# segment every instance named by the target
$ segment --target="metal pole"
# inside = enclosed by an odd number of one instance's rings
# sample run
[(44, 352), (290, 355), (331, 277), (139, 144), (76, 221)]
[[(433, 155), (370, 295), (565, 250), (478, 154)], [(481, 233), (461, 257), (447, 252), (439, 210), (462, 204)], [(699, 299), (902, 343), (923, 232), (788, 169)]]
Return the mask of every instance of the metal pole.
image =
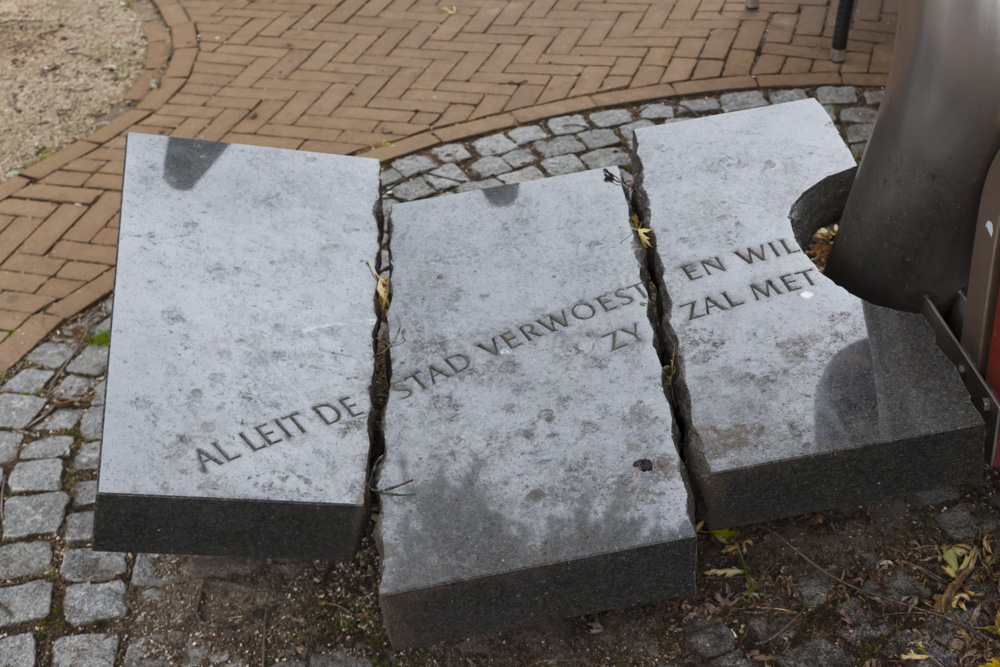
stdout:
[(832, 62), (841, 63), (845, 61), (846, 57), (846, 49), (851, 20), (854, 4), (854, 0), (840, 0), (836, 16), (832, 45), (829, 58)]

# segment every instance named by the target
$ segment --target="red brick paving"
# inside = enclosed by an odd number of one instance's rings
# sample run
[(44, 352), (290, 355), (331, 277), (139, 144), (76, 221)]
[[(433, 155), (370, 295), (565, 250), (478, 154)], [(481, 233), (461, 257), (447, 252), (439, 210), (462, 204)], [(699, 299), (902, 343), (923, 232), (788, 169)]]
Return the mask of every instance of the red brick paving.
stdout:
[(857, 0), (846, 62), (838, 65), (827, 60), (836, 4), (830, 0), (762, 1), (758, 10), (747, 11), (742, 0), (321, 0), (150, 0), (161, 16), (149, 11), (143, 26), (150, 45), (144, 70), (126, 96), (135, 106), (101, 129), (0, 184), (0, 332), (12, 332), (0, 344), (0, 371), (8, 369), (60, 323), (112, 291), (125, 133), (131, 131), (391, 159), (426, 147), (573, 112), (667, 97), (742, 89), (826, 85), (884, 85), (890, 62), (898, 0)]

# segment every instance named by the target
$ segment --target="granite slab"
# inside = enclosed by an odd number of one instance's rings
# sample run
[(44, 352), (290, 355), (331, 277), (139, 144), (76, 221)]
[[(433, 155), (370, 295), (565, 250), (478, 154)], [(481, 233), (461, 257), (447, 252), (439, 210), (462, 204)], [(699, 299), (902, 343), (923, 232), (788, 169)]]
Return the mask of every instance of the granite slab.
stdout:
[(369, 453), (367, 418), (372, 367), (373, 279), (365, 263), (378, 250), (378, 161), (368, 159), (132, 134), (128, 136), (94, 543), (99, 550), (267, 557), (345, 558), (353, 554), (367, 517), (366, 475)]
[(384, 557), (380, 597), (387, 633), (396, 648), (447, 640), (661, 599), (694, 591), (695, 536), (689, 490), (675, 444), (677, 433), (662, 383), (647, 290), (631, 240), (626, 201), (619, 186), (605, 182), (599, 170), (394, 206), (392, 213), (393, 299), (389, 315), (392, 378), (385, 418), (385, 456), (378, 484), (383, 490), (377, 537)]
[(699, 498), (701, 514), (711, 528), (730, 527), (979, 479), (983, 456), (983, 422), (971, 404), (956, 370), (936, 347), (932, 331), (921, 316), (876, 308), (847, 292), (820, 273), (800, 249), (817, 227), (837, 221), (853, 176), (854, 160), (821, 105), (807, 100), (635, 131), (635, 171), (642, 174), (640, 201), (659, 241), (653, 259), (669, 297), (662, 305), (664, 335), (676, 338), (679, 372), (676, 383), (687, 434), (682, 448)]

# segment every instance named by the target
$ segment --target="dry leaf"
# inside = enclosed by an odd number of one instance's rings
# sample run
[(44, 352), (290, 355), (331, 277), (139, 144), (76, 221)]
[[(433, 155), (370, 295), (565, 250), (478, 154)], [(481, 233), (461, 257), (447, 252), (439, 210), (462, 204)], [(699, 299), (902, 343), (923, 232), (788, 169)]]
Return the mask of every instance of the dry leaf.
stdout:
[(630, 218), (632, 225), (632, 229), (636, 232), (643, 247), (647, 249), (652, 248), (651, 240), (648, 235), (652, 232), (651, 228), (642, 226), (638, 214), (632, 214)]
[(911, 651), (900, 655), (901, 660), (918, 660), (920, 661), (930, 659), (930, 655), (923, 654), (919, 654), (911, 650)]
[(443, 5), (440, 9), (442, 12), (448, 15), (454, 15), (457, 11), (457, 6), (448, 7)]
[(704, 574), (707, 576), (714, 576), (727, 577), (740, 576), (743, 574), (743, 570), (739, 568), (725, 568), (723, 569), (712, 569), (706, 570)]

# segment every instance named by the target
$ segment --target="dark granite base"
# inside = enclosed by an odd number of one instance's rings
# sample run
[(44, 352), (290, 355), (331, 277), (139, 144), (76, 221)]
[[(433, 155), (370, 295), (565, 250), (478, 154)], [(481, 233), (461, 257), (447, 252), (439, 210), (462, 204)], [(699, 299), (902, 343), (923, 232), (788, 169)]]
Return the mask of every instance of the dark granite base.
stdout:
[(224, 556), (336, 560), (349, 560), (356, 551), (366, 526), (368, 508), (363, 506), (325, 505), (308, 503), (235, 501), (200, 498), (152, 497), (98, 493), (97, 510), (101, 520), (95, 523), (93, 549), (99, 551), (190, 554)]
[(670, 597), (693, 594), (695, 590), (696, 538), (686, 539), (610, 554), (406, 592), (380, 596), (385, 626), (394, 649), (401, 649), (532, 625), (536, 623), (659, 601)]
[(887, 444), (883, 443), (718, 473), (702, 479), (695, 473), (692, 478), (698, 500), (699, 515), (711, 530), (728, 528), (837, 508), (935, 488), (980, 481), (982, 474), (983, 426), (971, 426), (964, 429), (919, 437)]

